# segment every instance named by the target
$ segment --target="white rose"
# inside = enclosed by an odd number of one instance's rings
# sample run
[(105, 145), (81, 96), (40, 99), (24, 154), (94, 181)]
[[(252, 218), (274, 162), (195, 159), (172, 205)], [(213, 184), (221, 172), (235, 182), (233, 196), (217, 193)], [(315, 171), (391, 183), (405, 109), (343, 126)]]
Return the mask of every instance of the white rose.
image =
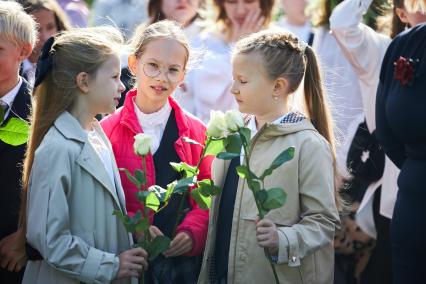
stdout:
[(230, 110), (225, 113), (225, 120), (227, 127), (227, 128), (230, 132), (234, 132), (238, 131), (238, 129), (244, 126), (244, 121), (242, 116), (240, 112), (236, 110)]
[(133, 145), (135, 154), (141, 156), (145, 156), (149, 153), (151, 152), (152, 146), (152, 137), (149, 135), (142, 133), (140, 133), (134, 136), (135, 140), (134, 144)]
[(208, 122), (207, 129), (207, 135), (213, 137), (219, 138), (225, 136), (225, 133), (227, 129), (225, 120), (225, 116), (223, 112), (219, 111), (211, 111), (210, 116), (210, 121)]

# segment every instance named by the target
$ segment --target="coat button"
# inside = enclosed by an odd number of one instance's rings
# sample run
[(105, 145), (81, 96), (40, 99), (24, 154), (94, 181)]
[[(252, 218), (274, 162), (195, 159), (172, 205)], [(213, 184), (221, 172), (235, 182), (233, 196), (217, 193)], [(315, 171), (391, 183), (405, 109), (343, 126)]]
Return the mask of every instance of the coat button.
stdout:
[(246, 258), (247, 258), (245, 254), (241, 254), (240, 256), (240, 260), (244, 262), (245, 260), (246, 262)]

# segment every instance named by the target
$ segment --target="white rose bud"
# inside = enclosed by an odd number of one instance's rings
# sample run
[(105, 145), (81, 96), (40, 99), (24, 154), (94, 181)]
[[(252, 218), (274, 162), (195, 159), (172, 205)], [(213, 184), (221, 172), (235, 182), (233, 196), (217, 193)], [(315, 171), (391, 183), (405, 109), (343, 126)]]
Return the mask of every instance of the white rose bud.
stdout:
[(219, 138), (225, 136), (225, 133), (227, 129), (225, 120), (225, 116), (223, 112), (219, 111), (211, 111), (210, 116), (210, 120), (207, 126), (207, 135), (212, 137)]
[(134, 144), (133, 145), (135, 154), (141, 156), (145, 156), (149, 153), (151, 152), (152, 146), (152, 137), (149, 135), (142, 133), (140, 133), (134, 136), (135, 140)]
[(238, 129), (244, 126), (244, 121), (242, 116), (241, 113), (236, 110), (230, 110), (225, 113), (225, 120), (227, 127), (227, 128), (230, 132), (234, 132), (238, 131)]

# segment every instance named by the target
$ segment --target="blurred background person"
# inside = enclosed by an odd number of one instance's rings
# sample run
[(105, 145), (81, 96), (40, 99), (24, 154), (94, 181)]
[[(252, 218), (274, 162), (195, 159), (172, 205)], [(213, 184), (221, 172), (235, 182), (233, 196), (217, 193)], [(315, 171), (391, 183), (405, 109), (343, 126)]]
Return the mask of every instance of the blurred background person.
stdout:
[(310, 44), (311, 46), (314, 38), (314, 35), (311, 23), (310, 18), (307, 12), (307, 7), (309, 3), (309, 0), (281, 0), (280, 3), (284, 14), (282, 18), (278, 20), (275, 24), (280, 27), (295, 34), (299, 38)]
[(57, 0), (58, 3), (68, 16), (73, 27), (87, 27), (90, 14), (90, 11), (86, 1), (80, 0)]
[(216, 12), (215, 22), (211, 25), (195, 39), (193, 40), (193, 44), (199, 47), (204, 51), (198, 65), (188, 74), (185, 86), (186, 90), (181, 96), (177, 96), (177, 98), (184, 108), (191, 112), (206, 123), (209, 119), (211, 110), (218, 110), (225, 111), (231, 109), (236, 109), (237, 105), (235, 100), (230, 91), (232, 81), (231, 58), (230, 59), (232, 45), (240, 38), (268, 27), (271, 20), (274, 0), (214, 0), (212, 4)]
[[(358, 136), (357, 148), (361, 148), (365, 146), (371, 159), (373, 155), (372, 144), (377, 145), (375, 113), (376, 94), (381, 64), (387, 48), (393, 38), (407, 27), (415, 26), (421, 22), (426, 21), (426, 16), (415, 12), (410, 12), (406, 7), (403, 0), (394, 0), (391, 8), (386, 0), (346, 0), (337, 6), (334, 10), (330, 19), (330, 28), (345, 56), (351, 64), (358, 75), (366, 120), (363, 127), (367, 136), (372, 137), (366, 142), (370, 145), (360, 145)], [(394, 207), (396, 196), (398, 190), (397, 181), (399, 169), (386, 157), (382, 178), (368, 187), (356, 216), (356, 222), (363, 230), (376, 239), (374, 250), (363, 273), (358, 272), (362, 283), (392, 283), (391, 264), (391, 253), (389, 227)], [(390, 10), (389, 17), (387, 14), (378, 18), (377, 23), (373, 23), (371, 15), (381, 11)], [(380, 25), (389, 27), (389, 34), (379, 33)], [(371, 168), (369, 175), (375, 170)]]
[(36, 65), (43, 46), (47, 39), (61, 31), (68, 30), (70, 27), (69, 20), (66, 14), (55, 0), (20, 0), (19, 2), (24, 8), (25, 12), (33, 16), (38, 25), (37, 24), (38, 32), (38, 41), (31, 55), (23, 62), (21, 70), (21, 75), (29, 82), (30, 86), (34, 85)]

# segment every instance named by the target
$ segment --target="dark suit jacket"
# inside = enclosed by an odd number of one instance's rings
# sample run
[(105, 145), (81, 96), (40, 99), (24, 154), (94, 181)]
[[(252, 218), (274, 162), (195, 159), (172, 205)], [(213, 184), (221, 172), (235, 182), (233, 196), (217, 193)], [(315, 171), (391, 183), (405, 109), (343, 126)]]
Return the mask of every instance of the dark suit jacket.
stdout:
[[(18, 146), (12, 146), (0, 141), (0, 216), (1, 220), (0, 225), (0, 239), (2, 239), (8, 235), (16, 231), (18, 222), (20, 203), (22, 167), (26, 144)], [(31, 98), (29, 88), (29, 84), (22, 77), (23, 83), (14, 100), (10, 111), (5, 123), (12, 117), (19, 117), (27, 120), (30, 112)], [(0, 268), (0, 283), (19, 283), (12, 280), (16, 277), (12, 275), (17, 273), (8, 273)]]

